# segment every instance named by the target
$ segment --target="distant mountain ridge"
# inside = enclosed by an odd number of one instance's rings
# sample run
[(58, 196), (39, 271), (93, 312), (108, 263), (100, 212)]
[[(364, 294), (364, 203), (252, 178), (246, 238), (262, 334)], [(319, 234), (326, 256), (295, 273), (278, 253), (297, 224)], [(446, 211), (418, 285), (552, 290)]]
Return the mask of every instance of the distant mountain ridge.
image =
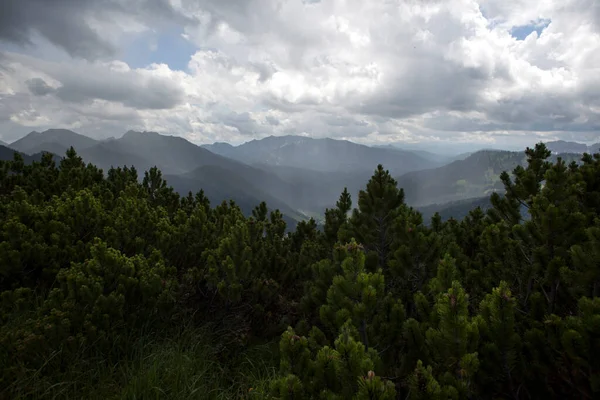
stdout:
[[(504, 170), (510, 173), (519, 165), (525, 166), (527, 158), (524, 152), (517, 152), (493, 150), (481, 150), (470, 155), (463, 160), (458, 160), (444, 166), (432, 169), (410, 172), (396, 178), (398, 182), (398, 186), (404, 188), (407, 203), (416, 207), (423, 207), (435, 204), (440, 204), (487, 196), (494, 192), (504, 192), (504, 186), (500, 179), (500, 175)], [(552, 154), (551, 161), (560, 156), (567, 162), (579, 160), (581, 155), (572, 153)]]
[(600, 151), (600, 143), (596, 143), (588, 146), (586, 144), (570, 141), (557, 140), (559, 141), (551, 141), (545, 143), (546, 147), (554, 154), (567, 153), (575, 154), (592, 153), (596, 153)]
[[(326, 207), (333, 207), (342, 190), (347, 187), (356, 206), (358, 192), (370, 178), (377, 165), (381, 164), (397, 177), (398, 186), (404, 188), (407, 203), (429, 213), (438, 206), (447, 215), (462, 212), (469, 200), (488, 197), (491, 192), (504, 190), (499, 178), (501, 171), (511, 171), (518, 165), (524, 165), (526, 158), (523, 152), (488, 150), (448, 157), (426, 151), (407, 151), (390, 146), (370, 147), (346, 141), (330, 139), (313, 139), (300, 136), (269, 137), (235, 146), (223, 142), (199, 146), (181, 137), (164, 135), (153, 132), (128, 131), (122, 137), (97, 140), (63, 129), (53, 129), (41, 133), (33, 132), (0, 150), (0, 157), (11, 160), (15, 149), (30, 163), (33, 151), (40, 160), (42, 150), (63, 155), (71, 144), (84, 160), (106, 170), (119, 166), (135, 166), (141, 179), (147, 170), (155, 166), (160, 169), (170, 185), (182, 195), (203, 189), (213, 205), (232, 198), (247, 215), (263, 200), (270, 208), (279, 208), (291, 227), (298, 221), (312, 216), (320, 220)], [(558, 142), (548, 148), (582, 150), (581, 144), (572, 145), (567, 142)], [(578, 154), (561, 155), (568, 160), (580, 158)]]
[(271, 136), (261, 139), (256, 139), (237, 146), (220, 143), (202, 146), (218, 154), (235, 159), (248, 164), (261, 164), (276, 167), (291, 167), (315, 170), (324, 172), (357, 171), (373, 171), (380, 163), (394, 173), (402, 173), (441, 165), (444, 162), (437, 162), (414, 152), (382, 147), (372, 147), (343, 140), (338, 140), (327, 138), (317, 139), (301, 136)]
[(63, 155), (70, 146), (80, 150), (91, 147), (99, 143), (97, 140), (91, 138), (66, 129), (50, 129), (43, 132), (33, 131), (22, 138), (10, 143), (9, 147), (23, 153), (29, 154), (38, 153), (44, 151), (49, 151), (53, 153)]

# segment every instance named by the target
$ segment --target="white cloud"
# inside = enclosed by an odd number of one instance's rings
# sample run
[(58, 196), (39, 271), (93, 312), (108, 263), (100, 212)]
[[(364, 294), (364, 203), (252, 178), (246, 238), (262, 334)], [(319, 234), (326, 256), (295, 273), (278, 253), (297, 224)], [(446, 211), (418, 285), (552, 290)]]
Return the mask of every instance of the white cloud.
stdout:
[[(543, 2), (488, 0), (373, 1), (337, 0), (315, 2), (264, 0), (169, 1), (147, 0), (156, 10), (167, 9), (174, 15), (185, 16), (185, 37), (199, 48), (190, 60), (187, 72), (173, 71), (165, 63), (135, 70), (120, 61), (56, 62), (6, 52), (0, 60), (0, 81), (0, 129), (4, 121), (29, 126), (80, 126), (80, 132), (106, 136), (118, 135), (130, 128), (155, 130), (187, 137), (197, 142), (224, 141), (238, 142), (273, 134), (306, 134), (317, 137), (330, 136), (365, 142), (448, 140), (530, 144), (541, 137), (589, 140), (600, 131), (600, 10), (595, 0), (547, 1)], [(141, 17), (130, 12), (141, 5), (118, 9), (120, 30), (108, 41), (116, 45), (124, 35), (140, 33), (157, 16), (147, 12)], [(509, 35), (512, 27), (538, 23), (541, 19), (551, 21), (539, 36), (536, 32), (519, 41)], [(101, 29), (103, 21), (97, 18), (93, 30)]]

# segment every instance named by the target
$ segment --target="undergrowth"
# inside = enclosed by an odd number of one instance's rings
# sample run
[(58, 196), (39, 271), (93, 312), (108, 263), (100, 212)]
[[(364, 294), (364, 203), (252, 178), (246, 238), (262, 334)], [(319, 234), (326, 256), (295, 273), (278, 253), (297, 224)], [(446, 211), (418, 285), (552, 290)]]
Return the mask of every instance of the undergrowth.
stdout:
[(64, 372), (30, 371), (26, 378), (15, 382), (0, 392), (0, 399), (8, 399), (8, 392), (11, 399), (128, 399), (132, 400), (153, 399), (227, 399), (245, 398), (251, 389), (259, 389), (276, 375), (279, 360), (277, 341), (240, 347), (226, 352), (217, 343), (221, 338), (217, 332), (212, 332), (209, 326), (201, 328), (186, 327), (176, 332), (143, 332), (118, 360), (114, 354), (99, 354), (90, 358), (81, 357), (65, 368)]

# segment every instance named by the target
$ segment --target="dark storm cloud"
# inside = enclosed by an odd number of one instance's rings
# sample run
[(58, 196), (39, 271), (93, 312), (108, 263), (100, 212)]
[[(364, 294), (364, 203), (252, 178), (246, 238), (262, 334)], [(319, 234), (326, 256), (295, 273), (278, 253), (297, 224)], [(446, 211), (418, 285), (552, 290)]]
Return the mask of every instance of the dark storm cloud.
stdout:
[(499, 125), (496, 129), (507, 129), (541, 131), (592, 131), (600, 129), (600, 114), (591, 107), (593, 103), (587, 96), (588, 88), (582, 90), (557, 94), (539, 93), (530, 93), (514, 98), (487, 104), (482, 107), (488, 119)]
[(144, 77), (132, 71), (123, 73), (103, 70), (98, 69), (97, 73), (84, 76), (79, 75), (63, 76), (60, 80), (63, 85), (56, 90), (56, 96), (66, 102), (84, 102), (88, 100), (99, 99), (121, 103), (132, 108), (145, 109), (168, 109), (180, 104), (184, 99), (184, 92), (180, 87), (174, 86), (171, 81), (164, 79)]
[(26, 81), (26, 84), (31, 93), (38, 96), (44, 96), (51, 93), (55, 92), (55, 89), (48, 85), (43, 79), (39, 78), (33, 78)]
[(148, 71), (135, 70), (111, 67), (106, 64), (94, 64), (82, 61), (68, 64), (62, 64), (40, 60), (27, 56), (15, 54), (0, 54), (2, 62), (12, 63), (16, 66), (23, 65), (40, 74), (50, 77), (58, 82), (54, 89), (39, 77), (30, 79), (25, 82), (29, 91), (36, 95), (52, 94), (63, 101), (71, 103), (85, 103), (97, 99), (121, 103), (126, 106), (138, 109), (170, 109), (185, 101), (185, 92), (179, 81), (152, 74)]
[(188, 17), (178, 14), (170, 5), (167, 0), (1, 0), (0, 5), (0, 40), (15, 43), (19, 45), (31, 45), (34, 34), (40, 35), (58, 47), (62, 48), (72, 56), (88, 59), (96, 59), (114, 55), (117, 51), (116, 45), (106, 40), (102, 31), (98, 31), (88, 24), (88, 19), (109, 22), (109, 27), (114, 28), (110, 23), (115, 15), (122, 14), (154, 27), (165, 21), (170, 21), (178, 23), (185, 23), (191, 21)]

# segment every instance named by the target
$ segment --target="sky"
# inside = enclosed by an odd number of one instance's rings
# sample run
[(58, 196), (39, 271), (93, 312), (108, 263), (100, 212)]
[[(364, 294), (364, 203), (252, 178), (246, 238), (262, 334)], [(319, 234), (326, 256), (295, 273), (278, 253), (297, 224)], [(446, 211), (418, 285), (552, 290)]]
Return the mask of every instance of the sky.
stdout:
[(468, 143), (483, 147), (522, 148), (542, 140), (600, 141), (600, 2), (591, 0), (203, 0), (1, 0), (0, 5), (0, 140), (10, 142), (35, 129), (66, 128), (96, 138), (118, 137), (131, 128), (185, 137), (195, 143), (229, 142), (235, 144), (272, 135), (297, 135), (339, 138), (367, 144), (434, 144), (439, 147)]

